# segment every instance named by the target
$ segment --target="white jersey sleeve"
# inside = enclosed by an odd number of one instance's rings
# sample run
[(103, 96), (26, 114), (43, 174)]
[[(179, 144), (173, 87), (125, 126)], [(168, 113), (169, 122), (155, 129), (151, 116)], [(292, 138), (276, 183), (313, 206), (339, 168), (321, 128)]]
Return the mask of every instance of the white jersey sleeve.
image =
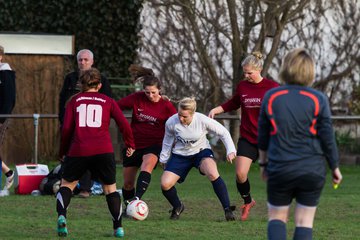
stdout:
[(174, 114), (173, 116), (169, 118), (166, 122), (165, 127), (165, 132), (162, 145), (162, 150), (160, 154), (160, 159), (158, 160), (162, 163), (167, 163), (167, 162), (170, 157), (173, 146), (175, 140), (174, 127)]
[(208, 132), (213, 134), (219, 137), (223, 143), (226, 149), (227, 155), (231, 153), (236, 153), (236, 148), (229, 132), (224, 126), (217, 121), (202, 114), (198, 114), (201, 118), (204, 125), (205, 125)]

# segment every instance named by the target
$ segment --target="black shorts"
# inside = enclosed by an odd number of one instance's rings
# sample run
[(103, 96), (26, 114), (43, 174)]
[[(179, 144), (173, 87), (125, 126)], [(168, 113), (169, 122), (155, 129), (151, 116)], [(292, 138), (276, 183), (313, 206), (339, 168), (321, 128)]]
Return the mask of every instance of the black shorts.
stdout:
[(325, 183), (325, 177), (318, 174), (312, 173), (305, 173), (301, 175), (297, 175), (292, 172), (284, 172), (282, 173), (272, 173), (268, 175), (267, 186), (267, 191), (268, 201), (271, 205), (278, 206), (286, 206), (291, 204), (293, 198), (295, 198), (297, 203), (307, 206), (313, 207), (318, 205), (321, 193)]
[(62, 178), (69, 182), (72, 182), (80, 179), (88, 169), (91, 173), (91, 178), (94, 180), (106, 185), (110, 185), (116, 183), (116, 166), (114, 157), (114, 153), (107, 153), (85, 157), (65, 157), (63, 165), (63, 174)]
[(244, 156), (250, 158), (254, 162), (258, 159), (259, 153), (257, 144), (253, 144), (244, 138), (239, 138), (237, 145), (237, 156)]
[(123, 149), (123, 167), (136, 167), (140, 168), (141, 165), (143, 161), (143, 156), (151, 153), (157, 156), (158, 160), (160, 155), (162, 147), (161, 145), (152, 145), (152, 146), (145, 148), (140, 149), (136, 149), (132, 156), (128, 157), (126, 156), (126, 152), (127, 148)]

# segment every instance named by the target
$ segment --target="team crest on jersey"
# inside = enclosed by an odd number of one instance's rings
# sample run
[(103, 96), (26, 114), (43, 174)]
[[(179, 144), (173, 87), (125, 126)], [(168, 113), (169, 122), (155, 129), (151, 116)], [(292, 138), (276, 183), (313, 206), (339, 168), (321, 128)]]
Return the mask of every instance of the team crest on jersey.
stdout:
[(147, 115), (142, 113), (141, 113), (137, 114), (137, 116), (139, 121), (143, 121), (156, 122), (157, 120), (157, 118), (152, 116)]
[(176, 140), (183, 143), (184, 144), (193, 144), (197, 142), (197, 140), (186, 140), (180, 137), (181, 136), (176, 136)]

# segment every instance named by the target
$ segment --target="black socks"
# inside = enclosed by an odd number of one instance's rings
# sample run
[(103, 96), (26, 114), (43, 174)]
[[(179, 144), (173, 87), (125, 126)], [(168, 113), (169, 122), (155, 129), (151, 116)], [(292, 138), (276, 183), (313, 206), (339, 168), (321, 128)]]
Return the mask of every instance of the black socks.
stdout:
[(145, 171), (141, 171), (139, 175), (137, 180), (136, 191), (135, 196), (141, 199), (143, 195), (146, 191), (150, 183), (151, 179), (151, 175), (150, 173)]
[(230, 207), (230, 202), (228, 193), (226, 185), (220, 175), (217, 179), (211, 182), (213, 187), (214, 191), (216, 194), (221, 203), (223, 208), (225, 209)]
[(56, 200), (58, 216), (63, 215), (65, 218), (66, 216), (67, 208), (68, 208), (72, 195), (72, 191), (70, 188), (66, 187), (60, 187), (59, 191), (57, 192), (56, 196), (57, 202)]
[(10, 177), (13, 173), (13, 170), (10, 170), (6, 173), (5, 174), (6, 177)]
[(163, 190), (162, 191), (163, 194), (169, 202), (173, 207), (173, 208), (177, 208), (181, 206), (181, 202), (177, 194), (177, 191), (175, 187), (174, 186), (167, 191)]
[(121, 215), (122, 213), (121, 198), (119, 193), (115, 191), (107, 195), (106, 194), (106, 199), (108, 206), (108, 208), (111, 214), (113, 222), (113, 229), (117, 229), (118, 227), (122, 227), (122, 219)]
[(247, 204), (251, 203), (252, 199), (250, 193), (250, 184), (248, 180), (248, 178), (244, 183), (240, 183), (236, 181), (236, 184), (238, 191), (243, 199), (244, 199), (244, 203)]

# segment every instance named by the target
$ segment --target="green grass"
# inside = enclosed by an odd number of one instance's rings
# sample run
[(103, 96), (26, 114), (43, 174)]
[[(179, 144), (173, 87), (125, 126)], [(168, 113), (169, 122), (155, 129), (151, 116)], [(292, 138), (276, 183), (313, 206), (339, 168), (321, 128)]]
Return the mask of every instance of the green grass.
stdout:
[[(237, 206), (236, 217), (238, 221), (226, 223), (221, 206), (212, 189), (211, 183), (194, 168), (184, 183), (177, 186), (178, 193), (186, 208), (179, 221), (170, 221), (168, 211), (171, 207), (161, 193), (159, 181), (162, 170), (158, 167), (153, 173), (151, 186), (142, 199), (149, 204), (150, 213), (146, 221), (123, 220), (125, 239), (185, 239), (189, 240), (208, 239), (266, 239), (267, 217), (265, 183), (260, 180), (258, 166), (253, 166), (250, 173), (250, 178), (252, 189), (252, 196), (257, 200), (257, 205), (253, 208), (249, 220), (245, 222), (239, 222), (241, 201), (235, 187), (234, 165), (221, 163), (219, 167), (219, 171), (227, 184), (230, 196), (231, 202)], [(316, 216), (313, 235), (313, 239), (356, 239), (360, 234), (360, 184), (360, 166), (342, 167), (344, 180), (337, 190), (332, 190), (329, 173), (327, 183), (322, 195)], [(0, 198), (0, 239), (57, 239), (56, 231), (56, 224), (57, 216), (55, 206), (55, 198), (51, 196), (43, 196), (19, 195), (11, 194), (10, 196)], [(112, 239), (112, 224), (104, 196), (93, 196), (87, 199), (73, 198), (68, 211), (68, 224), (69, 234), (67, 239)], [(294, 224), (292, 210), (288, 225), (288, 239), (292, 239)], [(121, 169), (119, 166), (118, 171), (118, 189), (122, 184)]]

